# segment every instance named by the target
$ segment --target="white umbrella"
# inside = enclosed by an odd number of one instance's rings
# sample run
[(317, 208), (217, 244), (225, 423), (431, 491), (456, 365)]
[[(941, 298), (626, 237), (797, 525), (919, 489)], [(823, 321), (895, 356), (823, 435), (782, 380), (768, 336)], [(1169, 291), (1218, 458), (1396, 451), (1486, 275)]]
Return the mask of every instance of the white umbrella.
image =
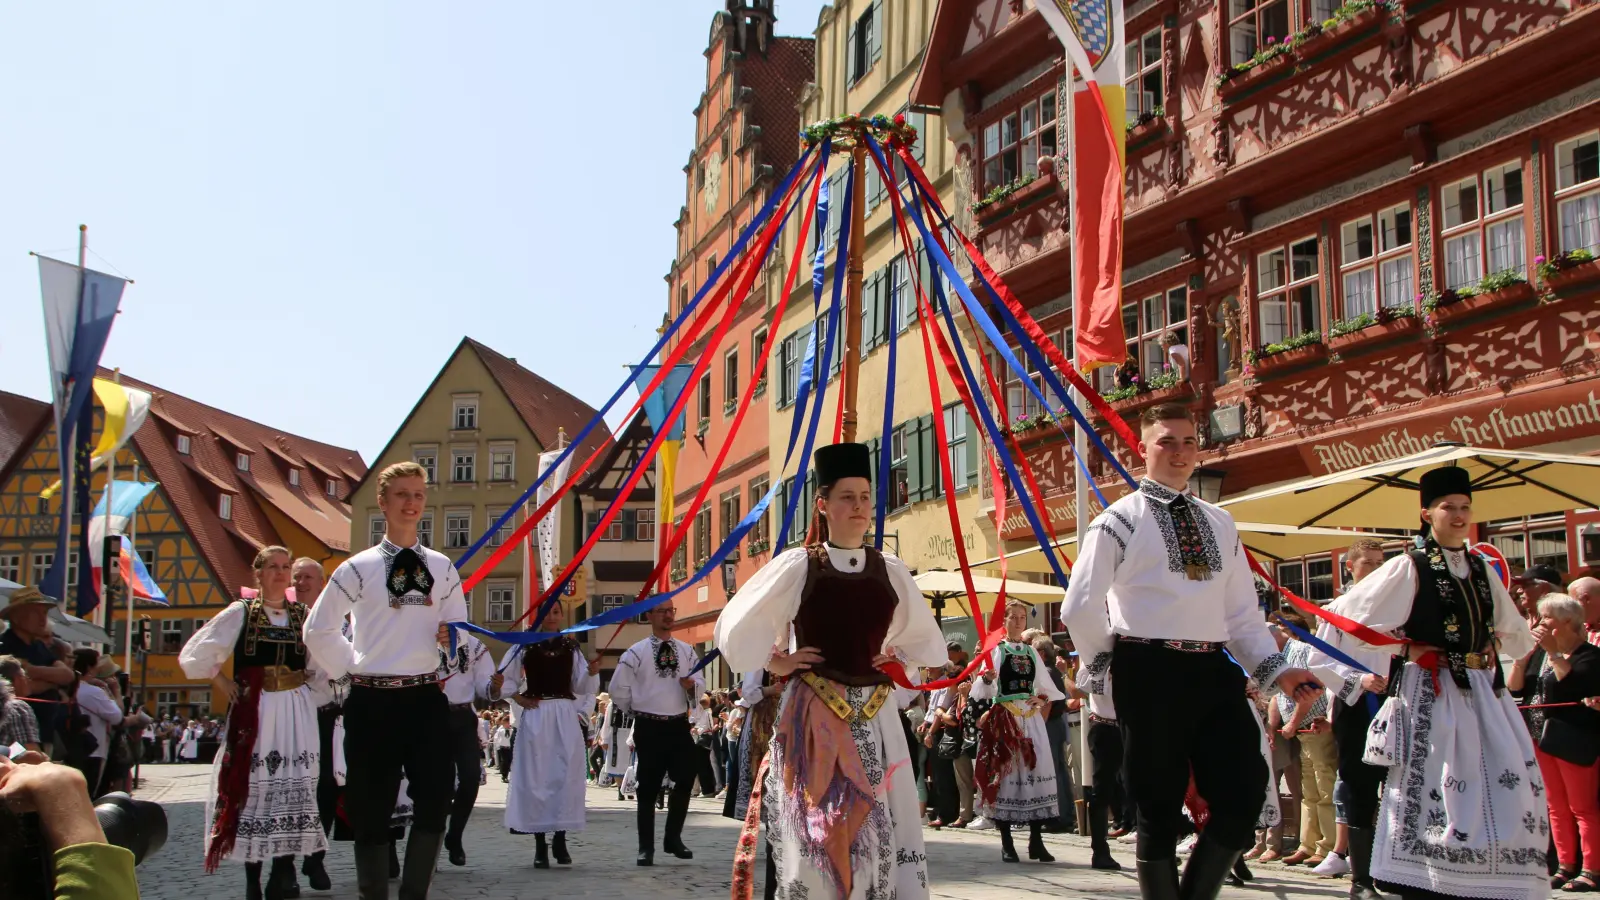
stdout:
[[(946, 603), (951, 603), (964, 615), (972, 615), (968, 606), (965, 580), (960, 572), (935, 569), (915, 576), (915, 580), (924, 596), (930, 600), (937, 614), (942, 615)], [(1006, 597), (1034, 605), (1058, 602), (1064, 598), (1064, 590), (1058, 587), (1037, 584), (1009, 578), (1005, 583)], [(973, 587), (981, 601), (992, 601), (999, 595), (1001, 579), (973, 574)]]
[(1292, 523), (1303, 526), (1335, 526), (1415, 530), (1419, 524), (1418, 480), (1426, 471), (1452, 464), (1466, 469), (1472, 484), (1474, 520), (1481, 522), (1600, 507), (1600, 458), (1506, 450), (1441, 443), (1416, 454), (1250, 493), (1219, 504), (1238, 518)]

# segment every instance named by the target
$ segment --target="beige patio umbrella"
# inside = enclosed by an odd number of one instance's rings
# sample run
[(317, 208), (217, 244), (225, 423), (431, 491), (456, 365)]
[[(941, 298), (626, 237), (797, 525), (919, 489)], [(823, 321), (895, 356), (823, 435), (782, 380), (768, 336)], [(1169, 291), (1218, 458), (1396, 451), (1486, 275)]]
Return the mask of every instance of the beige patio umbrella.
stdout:
[(1288, 523), (1300, 526), (1334, 526), (1381, 529), (1414, 530), (1419, 524), (1418, 480), (1424, 472), (1446, 465), (1459, 465), (1468, 471), (1473, 489), (1473, 518), (1480, 522), (1600, 507), (1600, 458), (1476, 447), (1443, 442), (1421, 452), (1385, 462), (1269, 488), (1224, 501), (1221, 505), (1238, 519)]
[[(1281, 560), (1325, 552), (1345, 547), (1361, 537), (1394, 538), (1398, 535), (1387, 535), (1343, 529), (1316, 527), (1297, 528), (1289, 526), (1239, 521), (1237, 525), (1244, 544), (1259, 557)], [(1007, 572), (1052, 573), (1050, 563), (1039, 546), (1016, 551), (1007, 555)], [(1056, 542), (1057, 551), (1071, 563), (1077, 559), (1077, 542), (1073, 535)], [(999, 556), (971, 564), (974, 569), (998, 572)]]
[[(925, 597), (929, 599), (937, 618), (942, 619), (945, 610), (950, 608), (952, 615), (972, 616), (967, 601), (966, 585), (961, 572), (936, 569), (918, 574), (914, 579)], [(1019, 600), (1034, 605), (1062, 601), (1065, 592), (1061, 588), (1012, 579), (1008, 579), (1005, 586), (1007, 598)], [(1001, 579), (973, 574), (973, 585), (986, 616), (990, 613), (1001, 586)]]

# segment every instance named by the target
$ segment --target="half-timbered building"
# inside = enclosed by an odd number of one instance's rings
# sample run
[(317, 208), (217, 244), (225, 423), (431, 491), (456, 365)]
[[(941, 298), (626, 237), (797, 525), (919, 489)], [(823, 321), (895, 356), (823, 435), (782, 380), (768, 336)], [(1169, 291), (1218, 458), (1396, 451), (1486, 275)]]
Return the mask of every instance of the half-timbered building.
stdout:
[[(1587, 453), (1600, 449), (1600, 262), (1600, 83), (1592, 58), (1600, 39), (1600, 10), (1594, 3), (1542, 0), (1128, 0), (1125, 54), (1127, 68), (1126, 207), (1122, 315), (1128, 351), (1144, 387), (1118, 390), (1108, 369), (1098, 384), (1126, 419), (1160, 399), (1191, 403), (1202, 422), (1209, 482), (1225, 495), (1390, 458), (1442, 441)], [(1067, 89), (1062, 50), (1031, 0), (944, 0), (911, 99), (943, 110), (977, 241), (994, 267), (1063, 347), (1072, 344), (1065, 166), (1039, 163), (1065, 142), (1042, 123)], [(1600, 562), (1592, 510), (1537, 521), (1494, 523), (1487, 532), (1519, 568), (1539, 560), (1571, 573)], [(1025, 438), (1059, 528), (1072, 527), (1073, 468), (1067, 445), (1051, 427)], [(1283, 562), (1279, 575), (1316, 596), (1333, 596), (1337, 555)], [(1015, 374), (1006, 400), (1015, 417), (1042, 417)], [(1189, 350), (1190, 372), (1169, 372), (1168, 336)], [(1005, 538), (1022, 539), (1029, 531), (1019, 516), (1000, 524)], [(1117, 487), (1103, 459), (1092, 468), (1109, 498)]]

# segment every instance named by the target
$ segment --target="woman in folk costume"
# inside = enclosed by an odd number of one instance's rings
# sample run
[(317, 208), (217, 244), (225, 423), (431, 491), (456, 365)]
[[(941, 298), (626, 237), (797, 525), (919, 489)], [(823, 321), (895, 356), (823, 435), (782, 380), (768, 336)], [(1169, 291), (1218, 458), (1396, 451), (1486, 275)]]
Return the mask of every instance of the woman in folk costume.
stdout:
[[(262, 898), (260, 876), (264, 860), (274, 862), (265, 897), (275, 900), (294, 882), (293, 857), (323, 851), (327, 846), (317, 807), (316, 792), (320, 770), (320, 739), (316, 711), (320, 703), (313, 686), (327, 684), (327, 678), (318, 676), (301, 637), (307, 606), (287, 603), (286, 592), (291, 580), (292, 557), (286, 548), (273, 546), (259, 551), (253, 563), (259, 591), (257, 598), (230, 604), (185, 643), (178, 660), (187, 677), (211, 680), (218, 697), (230, 703), (224, 748), (213, 765), (213, 786), (206, 808), (205, 868), (212, 872), (224, 858), (246, 862), (247, 898)], [(234, 658), (233, 679), (219, 676), (228, 657)]]
[[(716, 623), (716, 645), (736, 672), (766, 668), (781, 677), (794, 675), (783, 685), (763, 773), (756, 774), (761, 822), (767, 827), (779, 896), (812, 898), (929, 897), (926, 863), (914, 776), (889, 677), (879, 667), (898, 661), (915, 666), (938, 666), (946, 660), (946, 641), (904, 562), (862, 545), (872, 520), (871, 459), (864, 444), (843, 444), (821, 448), (815, 455), (818, 492), (813, 530), (805, 547), (787, 551), (768, 564), (729, 602)], [(756, 810), (752, 808), (736, 852), (734, 894), (751, 895)]]
[[(1501, 583), (1466, 545), (1472, 520), (1470, 476), (1454, 466), (1428, 471), (1420, 480), (1424, 544), (1385, 563), (1338, 600), (1337, 610), (1354, 622), (1402, 638), (1400, 677), (1388, 679), (1389, 698), (1371, 725), (1365, 759), (1388, 768), (1378, 810), (1370, 872), (1381, 888), (1411, 899), (1442, 896), (1531, 900), (1550, 894), (1546, 857), (1550, 836), (1542, 779), (1529, 732), (1505, 684), (1500, 657), (1523, 658), (1534, 648), (1532, 632)], [(1313, 651), (1313, 667), (1330, 663)], [(1360, 826), (1351, 820), (1352, 838)]]
[(1064, 699), (1064, 693), (1056, 687), (1038, 653), (1022, 636), (1030, 612), (1024, 603), (1012, 599), (1007, 605), (1005, 620), (1006, 638), (989, 653), (992, 669), (974, 682), (970, 696), (975, 701), (993, 701), (993, 705), (979, 720), (978, 748), (974, 771), (977, 794), (975, 805), (977, 813), (993, 822), (1000, 834), (1003, 862), (1018, 862), (1011, 832), (1013, 824), (1027, 824), (1030, 830), (1028, 855), (1031, 860), (1054, 862), (1042, 839), (1042, 826), (1058, 814), (1057, 783), (1044, 716), (1051, 702)]
[[(566, 843), (566, 832), (583, 830), (586, 823), (585, 804), (587, 753), (584, 720), (599, 686), (599, 658), (586, 661), (574, 637), (566, 636), (522, 647), (521, 662), (506, 679), (511, 701), (522, 709), (512, 760), (512, 776), (505, 814), (506, 827), (513, 833), (536, 836), (535, 868), (548, 868), (551, 849), (558, 864), (572, 864)], [(553, 847), (547, 847), (545, 836), (554, 831)]]

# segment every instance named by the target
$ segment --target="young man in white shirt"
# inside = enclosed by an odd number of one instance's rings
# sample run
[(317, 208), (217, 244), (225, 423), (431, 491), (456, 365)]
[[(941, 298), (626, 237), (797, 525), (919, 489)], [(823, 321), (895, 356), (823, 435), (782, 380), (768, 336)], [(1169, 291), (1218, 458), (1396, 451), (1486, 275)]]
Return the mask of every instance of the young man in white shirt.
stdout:
[(662, 849), (680, 859), (692, 859), (694, 854), (683, 845), (681, 834), (698, 765), (697, 751), (689, 729), (690, 695), (697, 696), (705, 684), (700, 673), (689, 676), (699, 658), (691, 645), (671, 637), (676, 612), (670, 604), (662, 604), (646, 613), (653, 635), (634, 644), (622, 655), (609, 687), (614, 706), (633, 716), (633, 741), (638, 754), (637, 789), (638, 866), (653, 866), (655, 805), (664, 775), (672, 778)]
[[(337, 568), (305, 623), (304, 643), (331, 680), (350, 674), (351, 686), (344, 707), (346, 758), (360, 762), (349, 767), (345, 788), (346, 810), (354, 831), (360, 900), (387, 900), (389, 828), (403, 772), (414, 808), (399, 894), (401, 900), (426, 898), (443, 838), (453, 784), (448, 702), (439, 685), (439, 645), (450, 637), (446, 623), (467, 620), (467, 609), (458, 573), (448, 558), (418, 542), (417, 526), (427, 506), (426, 472), (413, 462), (401, 462), (385, 468), (378, 476), (378, 500), (386, 522), (386, 536), (378, 546), (356, 553)], [(352, 638), (341, 633), (348, 614)]]
[[(1125, 772), (1138, 815), (1138, 879), (1144, 900), (1212, 900), (1241, 853), (1253, 843), (1255, 824), (1264, 804), (1268, 773), (1260, 749), (1260, 729), (1245, 697), (1246, 670), (1263, 691), (1276, 688), (1310, 699), (1323, 690), (1308, 670), (1288, 668), (1259, 606), (1251, 572), (1231, 516), (1186, 492), (1199, 447), (1191, 412), (1179, 404), (1158, 404), (1144, 412), (1140, 439), (1148, 470), (1138, 489), (1113, 503), (1090, 525), (1063, 604), (1062, 621), (1085, 662), (1077, 677), (1097, 713), (1112, 696), (1124, 742)], [(1176, 830), (1191, 772), (1210, 809), (1210, 820), (1179, 881), (1176, 863)]]

